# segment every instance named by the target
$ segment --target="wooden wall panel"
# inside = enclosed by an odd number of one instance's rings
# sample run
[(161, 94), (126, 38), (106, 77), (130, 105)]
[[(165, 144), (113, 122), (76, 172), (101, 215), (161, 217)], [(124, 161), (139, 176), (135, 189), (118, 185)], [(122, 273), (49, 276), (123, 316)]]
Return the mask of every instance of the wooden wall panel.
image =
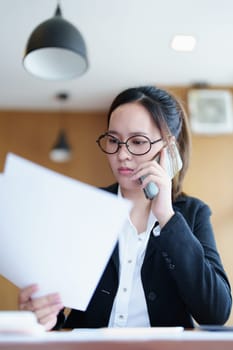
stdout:
[[(106, 117), (105, 113), (64, 113), (62, 119), (60, 114), (45, 112), (35, 112), (0, 111), (0, 171), (2, 171), (7, 152), (12, 152), (59, 172), (88, 183), (99, 186), (111, 179), (111, 173), (104, 156), (97, 146), (95, 141), (100, 133), (106, 130)], [(49, 158), (49, 151), (54, 143), (61, 127), (66, 130), (73, 152), (72, 161), (65, 163), (54, 163)]]

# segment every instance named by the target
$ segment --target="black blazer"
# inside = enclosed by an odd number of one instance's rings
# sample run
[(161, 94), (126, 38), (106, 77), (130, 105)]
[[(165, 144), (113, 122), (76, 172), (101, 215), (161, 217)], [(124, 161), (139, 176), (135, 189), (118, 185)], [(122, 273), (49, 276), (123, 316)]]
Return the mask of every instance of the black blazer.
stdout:
[[(182, 195), (173, 203), (175, 214), (161, 230), (160, 236), (156, 237), (151, 233), (141, 271), (141, 275), (151, 326), (182, 326), (186, 328), (193, 328), (193, 319), (200, 324), (224, 324), (230, 315), (232, 301), (229, 282), (223, 267), (217, 250), (210, 219), (211, 212), (207, 205), (198, 199), (184, 195)], [(71, 310), (67, 320), (60, 314), (58, 318), (58, 325), (68, 328), (88, 328), (107, 327), (114, 299), (118, 286), (119, 263), (118, 246), (116, 246), (86, 311)], [(117, 193), (118, 184), (114, 184), (105, 189), (110, 192)]]

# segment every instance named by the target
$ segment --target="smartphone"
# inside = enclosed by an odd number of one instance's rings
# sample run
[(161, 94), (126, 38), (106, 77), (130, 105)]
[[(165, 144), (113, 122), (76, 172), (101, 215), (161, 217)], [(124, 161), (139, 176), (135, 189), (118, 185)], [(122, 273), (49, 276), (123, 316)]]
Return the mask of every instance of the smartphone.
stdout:
[[(166, 148), (166, 170), (169, 175), (171, 179), (181, 170), (183, 163), (182, 165), (182, 160), (179, 153), (178, 149), (175, 143), (171, 144), (171, 149)], [(158, 186), (155, 183), (151, 182), (143, 189), (146, 198), (151, 200), (158, 194), (159, 190)], [(155, 161), (159, 162), (160, 155), (159, 157), (159, 155), (155, 157)], [(144, 179), (145, 179), (146, 175), (140, 178), (141, 183)]]
[[(159, 191), (158, 187), (155, 183), (151, 182), (149, 182), (143, 190), (146, 198), (151, 200), (157, 195)], [(141, 177), (140, 176), (139, 181), (142, 183), (144, 179), (145, 179), (147, 175), (145, 175)], [(160, 158), (160, 154), (159, 154), (153, 159), (158, 162), (159, 162)]]

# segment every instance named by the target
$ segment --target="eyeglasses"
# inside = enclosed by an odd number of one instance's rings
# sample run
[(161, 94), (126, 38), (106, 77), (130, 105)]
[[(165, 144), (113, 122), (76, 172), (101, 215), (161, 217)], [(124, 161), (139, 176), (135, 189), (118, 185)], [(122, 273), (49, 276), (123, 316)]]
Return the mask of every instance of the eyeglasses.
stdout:
[(112, 135), (107, 133), (104, 134), (100, 135), (98, 139), (96, 141), (101, 150), (105, 153), (109, 154), (113, 154), (117, 153), (122, 146), (122, 145), (126, 145), (128, 151), (132, 154), (138, 156), (143, 155), (147, 153), (151, 150), (153, 144), (158, 143), (156, 142), (162, 141), (162, 137), (154, 141), (151, 141), (147, 136), (141, 135), (135, 135), (130, 137), (124, 142), (120, 141), (119, 139)]

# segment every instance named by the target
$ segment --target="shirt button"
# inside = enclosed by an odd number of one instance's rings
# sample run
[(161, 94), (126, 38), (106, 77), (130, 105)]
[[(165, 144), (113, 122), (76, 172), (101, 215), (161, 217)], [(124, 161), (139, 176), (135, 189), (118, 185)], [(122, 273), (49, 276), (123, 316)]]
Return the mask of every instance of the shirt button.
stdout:
[(132, 261), (130, 258), (128, 261), (129, 264), (133, 262)]
[(123, 291), (126, 292), (127, 290), (127, 288), (123, 288)]
[(123, 315), (119, 315), (120, 320), (121, 319), (124, 319), (124, 316)]
[(176, 269), (175, 268), (175, 265), (173, 264), (169, 264), (169, 268), (172, 270)]

